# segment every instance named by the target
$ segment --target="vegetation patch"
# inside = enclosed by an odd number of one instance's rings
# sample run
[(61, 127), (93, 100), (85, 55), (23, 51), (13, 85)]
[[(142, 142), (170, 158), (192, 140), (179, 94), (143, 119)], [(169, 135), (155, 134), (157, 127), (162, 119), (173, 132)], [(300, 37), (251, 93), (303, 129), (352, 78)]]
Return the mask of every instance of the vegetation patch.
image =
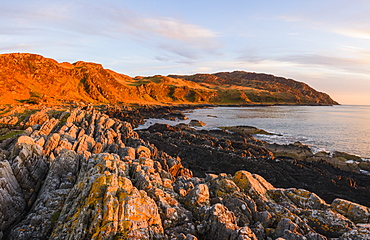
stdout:
[(35, 113), (39, 111), (39, 109), (28, 109), (26, 110), (22, 113), (17, 113), (13, 115), (17, 117), (18, 117), (19, 121), (18, 119), (18, 123), (21, 123), (22, 122), (30, 116)]
[(4, 135), (0, 136), (0, 141), (11, 138), (18, 135), (22, 134), (25, 131), (23, 130), (14, 130), (10, 132), (9, 132)]
[(58, 221), (61, 211), (59, 211), (55, 212), (52, 216), (52, 223), (56, 223)]
[(31, 91), (30, 93), (30, 97), (28, 99), (20, 100), (15, 100), (22, 103), (33, 104), (37, 105), (38, 104), (42, 102), (44, 96), (38, 92), (36, 91)]

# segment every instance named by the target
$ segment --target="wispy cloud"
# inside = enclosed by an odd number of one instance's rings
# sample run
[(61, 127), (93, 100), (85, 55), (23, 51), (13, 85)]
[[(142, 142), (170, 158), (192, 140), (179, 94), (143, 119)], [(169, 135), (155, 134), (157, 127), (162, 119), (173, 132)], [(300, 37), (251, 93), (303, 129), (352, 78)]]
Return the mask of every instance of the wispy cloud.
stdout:
[(0, 24), (1, 34), (16, 35), (21, 35), (27, 38), (34, 36), (36, 39), (43, 35), (62, 39), (64, 35), (76, 36), (80, 40), (84, 38), (93, 40), (92, 36), (120, 40), (130, 40), (149, 49), (159, 49), (166, 53), (183, 58), (196, 58), (206, 54), (215, 54), (220, 46), (217, 33), (205, 27), (187, 22), (181, 19), (170, 18), (161, 16), (147, 16), (139, 12), (130, 9), (107, 4), (103, 8), (99, 5), (85, 2), (78, 2), (70, 3), (63, 1), (54, 1), (49, 3), (41, 1), (36, 1), (34, 5), (26, 2), (22, 5), (9, 4), (4, 6), (0, 9)]
[(337, 29), (332, 32), (334, 32), (345, 36), (348, 37), (352, 38), (365, 39), (369, 40), (370, 38), (370, 32), (368, 29), (370, 28), (364, 29), (347, 29), (343, 28), (345, 29)]
[(296, 54), (279, 58), (278, 60), (307, 65), (312, 65), (319, 66), (327, 68), (327, 67), (334, 68), (339, 70), (352, 72), (355, 73), (370, 74), (368, 67), (370, 63), (370, 59), (362, 56), (358, 56), (357, 58), (353, 57), (354, 58), (346, 57), (330, 56), (315, 54)]

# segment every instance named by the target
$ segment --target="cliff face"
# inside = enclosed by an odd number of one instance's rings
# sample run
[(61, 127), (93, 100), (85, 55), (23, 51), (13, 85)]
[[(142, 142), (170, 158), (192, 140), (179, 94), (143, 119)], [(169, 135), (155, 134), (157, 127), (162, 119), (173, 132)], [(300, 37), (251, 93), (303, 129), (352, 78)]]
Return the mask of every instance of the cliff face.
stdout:
[(307, 85), (296, 81), (263, 74), (258, 74), (243, 72), (221, 73), (211, 75), (175, 76), (168, 76), (138, 77), (134, 78), (105, 69), (99, 64), (83, 62), (69, 63), (59, 63), (53, 59), (45, 58), (39, 55), (15, 53), (0, 55), (0, 104), (12, 104), (22, 102), (34, 104), (45, 103), (77, 102), (112, 103), (122, 102), (129, 103), (165, 103), (198, 103), (231, 104), (265, 103), (270, 104), (320, 104), (327, 105), (338, 104), (327, 95), (316, 91)]
[(335, 199), (330, 205), (315, 194), (306, 190), (292, 188), (288, 189), (276, 188), (259, 175), (242, 170), (232, 175), (222, 174), (207, 174), (205, 178), (194, 177), (191, 171), (183, 166), (180, 158), (171, 156), (158, 150), (155, 146), (141, 139), (129, 123), (111, 118), (90, 106), (68, 110), (45, 108), (22, 120), (13, 118), (13, 123), (26, 129), (19, 136), (0, 139), (0, 239), (159, 239), (275, 239), (281, 237), (285, 239), (366, 239), (370, 237), (370, 231), (364, 224), (370, 224), (370, 208), (342, 199)]

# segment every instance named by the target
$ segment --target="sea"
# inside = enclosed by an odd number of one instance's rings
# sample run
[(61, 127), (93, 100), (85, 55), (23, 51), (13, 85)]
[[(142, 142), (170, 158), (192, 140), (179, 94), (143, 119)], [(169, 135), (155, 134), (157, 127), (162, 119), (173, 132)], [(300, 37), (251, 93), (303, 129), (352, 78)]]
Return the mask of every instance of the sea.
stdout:
[(335, 106), (263, 106), (241, 107), (221, 107), (197, 109), (185, 112), (188, 120), (174, 121), (159, 119), (148, 119), (144, 125), (139, 126), (139, 129), (145, 128), (157, 122), (173, 125), (181, 123), (188, 123), (194, 119), (206, 123), (206, 126), (196, 129), (216, 129), (223, 126), (253, 126), (277, 135), (263, 135), (259, 134), (255, 135), (256, 138), (270, 143), (285, 144), (293, 143), (298, 141), (311, 147), (314, 152), (323, 151), (331, 152), (340, 151), (360, 156), (370, 161), (370, 106), (350, 105), (337, 105)]

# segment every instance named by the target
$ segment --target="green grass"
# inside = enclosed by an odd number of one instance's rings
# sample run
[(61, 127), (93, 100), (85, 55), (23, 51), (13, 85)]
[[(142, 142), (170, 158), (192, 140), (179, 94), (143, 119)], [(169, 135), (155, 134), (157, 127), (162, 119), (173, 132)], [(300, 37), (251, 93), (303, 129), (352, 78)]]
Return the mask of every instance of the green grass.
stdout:
[(25, 131), (23, 130), (14, 130), (12, 131), (7, 133), (1, 136), (0, 137), (0, 141), (3, 140), (11, 138), (15, 136), (23, 133)]
[(58, 221), (61, 211), (59, 211), (55, 212), (52, 216), (52, 223), (56, 223)]
[(11, 109), (7, 109), (5, 110), (1, 112), (0, 111), (0, 116), (1, 116), (11, 111)]

